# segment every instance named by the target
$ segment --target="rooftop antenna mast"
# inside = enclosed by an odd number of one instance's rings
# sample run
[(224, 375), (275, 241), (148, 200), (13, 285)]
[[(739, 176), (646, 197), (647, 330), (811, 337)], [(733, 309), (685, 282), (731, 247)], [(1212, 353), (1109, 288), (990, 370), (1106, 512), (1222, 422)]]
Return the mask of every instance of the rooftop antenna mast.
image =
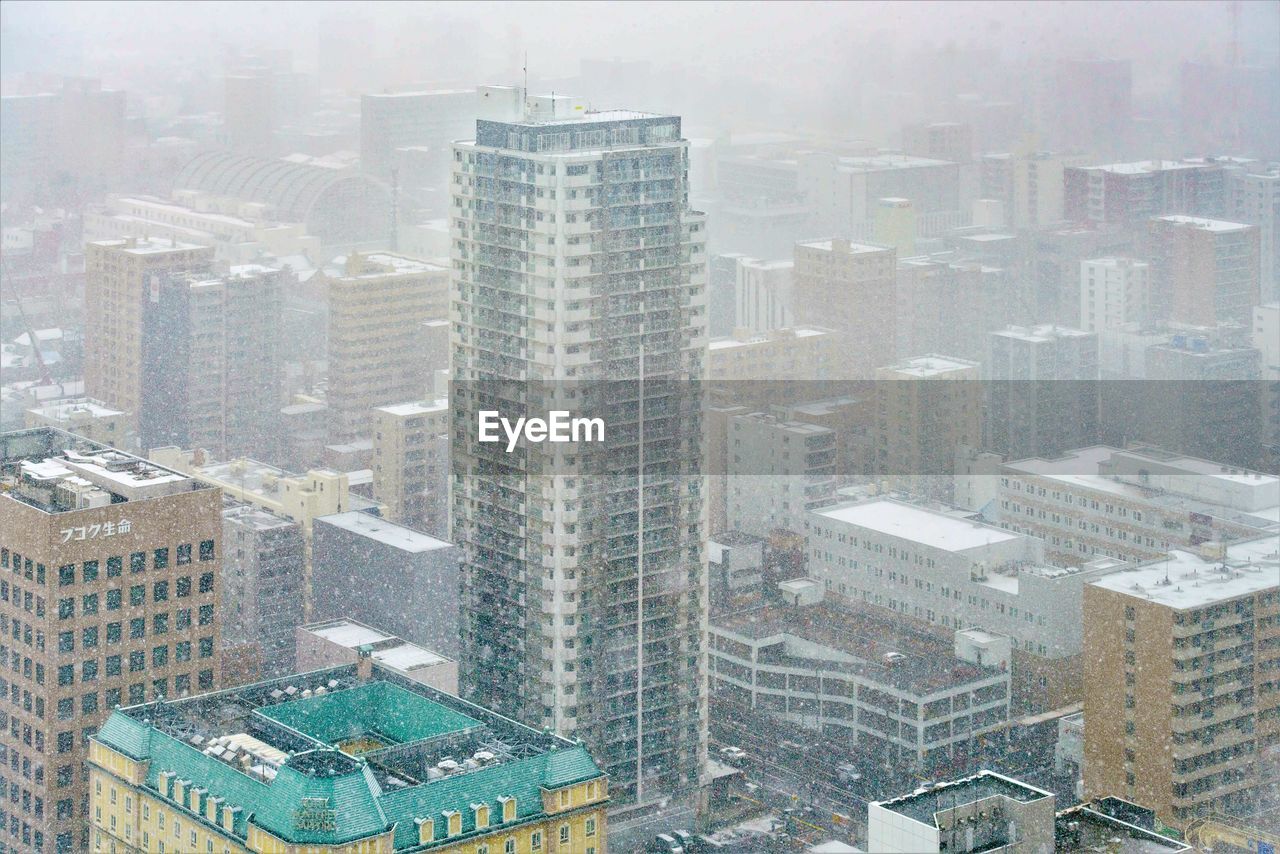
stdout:
[(523, 74), (522, 97), (523, 111), (526, 118), (528, 115), (528, 55), (526, 50), (524, 54), (524, 59), (522, 69)]

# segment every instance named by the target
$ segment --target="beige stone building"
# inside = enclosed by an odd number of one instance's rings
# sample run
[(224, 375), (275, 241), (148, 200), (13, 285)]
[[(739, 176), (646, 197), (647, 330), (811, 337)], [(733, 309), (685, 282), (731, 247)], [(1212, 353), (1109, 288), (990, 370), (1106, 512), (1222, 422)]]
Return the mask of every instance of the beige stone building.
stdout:
[(982, 436), (982, 390), (977, 363), (947, 356), (926, 355), (876, 370), (876, 419), (874, 445), (874, 467), (878, 475), (901, 487), (915, 489), (928, 483), (920, 478), (952, 475), (958, 446), (979, 446)]
[(448, 317), (449, 269), (392, 253), (351, 254), (341, 275), (327, 275), (328, 313), (328, 372), (329, 441), (336, 444), (367, 436), (371, 428), (371, 409), (424, 396), (433, 379), (423, 367), (424, 343), (421, 326), (425, 321)]
[(93, 441), (114, 446), (128, 446), (129, 434), (126, 413), (106, 406), (99, 401), (87, 398), (56, 401), (26, 410), (24, 414), (25, 427), (55, 427)]
[(446, 399), (408, 403), (375, 408), (373, 412), (373, 498), (386, 507), (386, 517), (400, 524), (442, 537), (448, 534), (449, 428), (449, 409)]
[(837, 378), (869, 378), (895, 345), (895, 315), (896, 249), (834, 239), (797, 243), (794, 251), (793, 296), (797, 323), (822, 325), (836, 331), (843, 338), (842, 366)]
[(1210, 813), (1247, 814), (1252, 793), (1280, 771), (1277, 748), (1280, 744), (1280, 562), (1275, 537), (1194, 551), (1173, 551), (1168, 557), (1102, 578), (1084, 589), (1084, 782), (1086, 798), (1111, 795), (1152, 807), (1163, 822), (1183, 829), (1194, 818)]
[(0, 830), (5, 851), (79, 851), (88, 849), (88, 740), (115, 707), (214, 690), (219, 680), (219, 572), (222, 523), (220, 493), (187, 476), (55, 429), (41, 428), (0, 435), (0, 653), (14, 665), (5, 675), (8, 725), (0, 735), (9, 787), (8, 820)]
[(144, 350), (143, 303), (155, 278), (175, 272), (206, 269), (213, 258), (212, 248), (170, 240), (129, 237), (124, 239), (93, 242), (86, 245), (85, 323), (84, 350), (86, 396), (127, 413), (129, 428), (135, 429), (142, 402), (143, 354)]

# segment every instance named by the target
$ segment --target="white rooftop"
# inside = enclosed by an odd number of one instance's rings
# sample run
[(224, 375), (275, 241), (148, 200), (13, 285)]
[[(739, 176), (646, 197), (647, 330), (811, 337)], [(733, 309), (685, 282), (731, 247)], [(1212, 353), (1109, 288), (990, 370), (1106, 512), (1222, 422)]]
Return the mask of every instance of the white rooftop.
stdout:
[(1167, 559), (1155, 561), (1133, 569), (1119, 571), (1093, 582), (1094, 586), (1153, 601), (1177, 610), (1197, 608), (1280, 586), (1280, 537), (1270, 536), (1227, 546), (1225, 560), (1206, 559), (1195, 553), (1179, 550), (1171, 551)]
[(1227, 233), (1245, 230), (1255, 227), (1247, 224), (1185, 215), (1170, 215), (1156, 218), (1164, 221), (1191, 226), (1205, 231), (1217, 233)]
[(440, 412), (448, 409), (448, 401), (444, 398), (416, 403), (406, 403), (377, 407), (377, 410), (398, 416), (407, 416), (422, 415)]
[(345, 647), (354, 649), (366, 644), (371, 644), (391, 639), (395, 636), (356, 622), (343, 620), (316, 627), (308, 627), (308, 631), (335, 644)]
[(109, 247), (133, 254), (156, 254), (185, 251), (195, 249), (206, 248), (198, 244), (181, 242), (165, 238), (130, 237), (121, 239), (95, 241), (90, 245)]
[(887, 247), (869, 244), (858, 243), (850, 241), (837, 241), (830, 239), (825, 240), (805, 241), (797, 245), (824, 251), (833, 251), (833, 244), (839, 244), (839, 251), (851, 254), (885, 253), (894, 251)]
[(1201, 162), (1177, 161), (1164, 160), (1146, 160), (1123, 163), (1118, 163), (1099, 165), (1086, 168), (1118, 174), (1133, 175), (1173, 170), (1203, 168), (1208, 164)]
[(919, 506), (890, 499), (877, 499), (865, 502), (844, 504), (813, 511), (814, 515), (856, 526), (930, 547), (951, 552), (958, 552), (1017, 539), (1021, 535)]
[(1079, 338), (1092, 336), (1096, 333), (1086, 332), (1082, 330), (1050, 324), (1044, 324), (1031, 327), (1013, 326), (991, 333), (994, 336), (1016, 339), (1032, 343), (1046, 343), (1061, 338)]
[(883, 369), (905, 375), (920, 378), (928, 378), (956, 372), (976, 370), (978, 363), (962, 359), (938, 355), (928, 355), (907, 360)]
[(350, 511), (321, 517), (317, 521), (322, 522), (347, 531), (358, 534), (408, 552), (419, 553), (444, 548), (452, 548), (451, 544), (428, 535), (361, 511)]

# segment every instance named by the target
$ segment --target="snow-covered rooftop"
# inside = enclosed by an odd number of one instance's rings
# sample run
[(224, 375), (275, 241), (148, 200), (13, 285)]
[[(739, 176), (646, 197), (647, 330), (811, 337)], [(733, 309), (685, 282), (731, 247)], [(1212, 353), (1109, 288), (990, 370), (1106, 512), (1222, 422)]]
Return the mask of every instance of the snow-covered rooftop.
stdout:
[(1167, 558), (1105, 576), (1093, 582), (1094, 586), (1148, 600), (1179, 610), (1201, 607), (1280, 586), (1280, 537), (1272, 536), (1227, 545), (1225, 560), (1203, 557), (1190, 551), (1172, 550)]
[(451, 547), (450, 543), (435, 538), (428, 535), (361, 511), (351, 511), (320, 517), (317, 521), (366, 537), (407, 552), (416, 553)]
[(1016, 539), (1022, 535), (926, 508), (890, 499), (878, 499), (864, 502), (845, 504), (813, 511), (815, 515), (834, 521), (853, 525), (946, 551), (958, 552)]
[(1173, 223), (1191, 226), (1205, 231), (1217, 233), (1227, 233), (1245, 230), (1254, 227), (1248, 224), (1184, 215), (1161, 216), (1157, 219)]

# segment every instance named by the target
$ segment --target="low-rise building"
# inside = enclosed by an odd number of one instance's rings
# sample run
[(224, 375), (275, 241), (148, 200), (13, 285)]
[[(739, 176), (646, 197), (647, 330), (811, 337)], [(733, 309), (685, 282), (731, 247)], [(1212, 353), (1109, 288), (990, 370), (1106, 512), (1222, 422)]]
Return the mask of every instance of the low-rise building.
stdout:
[(448, 525), (449, 432), (449, 408), (446, 398), (418, 403), (406, 403), (376, 408), (373, 412), (372, 469), (374, 499), (386, 507), (386, 516), (393, 521), (430, 533), (445, 535)]
[(713, 701), (732, 711), (761, 715), (837, 738), (843, 746), (922, 773), (969, 760), (984, 734), (1001, 728), (1009, 718), (1008, 644), (984, 658), (975, 651), (980, 646), (989, 651), (994, 635), (978, 639), (978, 644), (956, 642), (953, 648), (940, 640), (894, 626), (888, 619), (851, 614), (819, 604), (752, 609), (711, 619), (709, 671)]
[(87, 439), (116, 447), (132, 447), (132, 440), (128, 435), (129, 422), (125, 413), (107, 406), (101, 402), (88, 398), (57, 401), (25, 410), (25, 427), (54, 427), (83, 437)]
[(313, 536), (313, 586), (315, 597), (315, 620), (354, 618), (449, 657), (458, 655), (459, 633), (458, 609), (460, 549), (450, 543), (368, 513), (353, 511), (317, 518)]
[(88, 768), (93, 850), (190, 851), (446, 851), (554, 851), (594, 854), (606, 850), (607, 780), (583, 745), (533, 729), (399, 675), (364, 658), (357, 663), (176, 701), (118, 709), (92, 738)]
[(928, 852), (962, 852), (1002, 851), (1011, 854), (1038, 854), (1055, 850), (1055, 796), (1049, 792), (994, 772), (985, 771), (959, 780), (921, 787), (909, 795), (868, 804), (868, 851), (889, 854), (924, 854)]
[(1105, 556), (1130, 561), (1161, 558), (1172, 548), (1193, 547), (1208, 541), (1229, 542), (1280, 529), (1280, 477), (1145, 447), (1122, 449), (1101, 445), (1076, 450), (1052, 459), (1034, 458), (1008, 462), (1002, 467), (993, 515), (1004, 529), (1040, 537), (1050, 558), (1061, 563), (1081, 563)]
[(1121, 562), (1107, 560), (1077, 568), (1052, 567), (1045, 559), (1043, 543), (1035, 537), (987, 525), (958, 510), (934, 509), (883, 496), (824, 507), (810, 513), (806, 530), (809, 574), (821, 581), (832, 601), (852, 609), (883, 609), (944, 633), (977, 626), (1009, 636), (1012, 642), (1015, 708), (1023, 712), (1044, 712), (1080, 699), (1081, 603), (1084, 583), (1114, 570)]
[(357, 621), (343, 618), (295, 628), (298, 671), (303, 672), (356, 663), (361, 652), (367, 650), (376, 664), (409, 679), (451, 694), (456, 694), (458, 678), (457, 661)]

